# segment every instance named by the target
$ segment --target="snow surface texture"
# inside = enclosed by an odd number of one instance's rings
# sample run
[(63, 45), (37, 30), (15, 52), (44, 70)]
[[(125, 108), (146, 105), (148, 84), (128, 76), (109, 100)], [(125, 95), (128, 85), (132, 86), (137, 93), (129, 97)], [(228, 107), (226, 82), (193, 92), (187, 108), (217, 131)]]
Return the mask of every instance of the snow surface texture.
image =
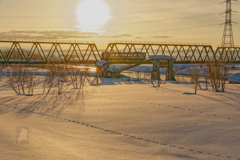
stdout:
[[(161, 84), (161, 88), (154, 88), (151, 84), (140, 82), (128, 82), (125, 77), (120, 79), (102, 79), (102, 85), (98, 86), (87, 86), (85, 92), (86, 94), (83, 100), (75, 89), (68, 89), (63, 95), (57, 96), (55, 92), (51, 92), (47, 97), (42, 94), (42, 88), (41, 83), (34, 92), (35, 96), (16, 96), (12, 90), (7, 86), (4, 80), (0, 80), (0, 151), (1, 159), (15, 159), (19, 160), (32, 159), (63, 160), (69, 159), (74, 160), (84, 159), (89, 160), (104, 160), (108, 159), (115, 160), (187, 160), (191, 159), (202, 160), (225, 160), (227, 159), (240, 160), (240, 124), (239, 126), (240, 116), (240, 84), (227, 84), (226, 88), (226, 92), (214, 92), (210, 90), (200, 90), (197, 95), (193, 94), (194, 90), (192, 85), (187, 85), (167, 83)], [(16, 130), (20, 126), (24, 126), (29, 128), (29, 143), (25, 144), (17, 143)]]
[(240, 83), (240, 73), (236, 73), (238, 74), (233, 74), (229, 76), (229, 82), (232, 83)]

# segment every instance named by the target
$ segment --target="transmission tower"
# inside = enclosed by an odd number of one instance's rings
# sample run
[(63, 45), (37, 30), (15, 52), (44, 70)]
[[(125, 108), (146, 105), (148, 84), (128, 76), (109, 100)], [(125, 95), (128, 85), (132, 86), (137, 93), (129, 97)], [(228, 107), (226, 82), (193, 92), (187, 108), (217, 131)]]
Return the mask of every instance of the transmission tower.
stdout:
[(232, 12), (233, 12), (231, 8), (232, 4), (232, 1), (237, 1), (235, 0), (225, 0), (226, 2), (225, 20), (225, 23), (222, 24), (226, 25), (224, 27), (224, 29), (222, 41), (222, 47), (234, 47), (234, 40), (233, 36), (232, 23), (235, 23), (233, 22), (232, 21)]

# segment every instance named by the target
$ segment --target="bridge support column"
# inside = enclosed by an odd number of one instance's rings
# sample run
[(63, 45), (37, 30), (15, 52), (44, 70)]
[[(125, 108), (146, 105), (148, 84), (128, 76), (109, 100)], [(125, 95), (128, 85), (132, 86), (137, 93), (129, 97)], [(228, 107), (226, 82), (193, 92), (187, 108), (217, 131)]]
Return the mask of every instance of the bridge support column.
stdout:
[(168, 60), (168, 68), (166, 72), (166, 81), (176, 81), (173, 69), (173, 64), (174, 64), (173, 60)]
[(108, 67), (109, 69), (109, 64), (105, 61), (99, 61), (99, 63), (98, 61), (96, 65), (97, 73), (95, 73), (99, 75), (99, 77), (107, 77)]
[(152, 84), (154, 80), (158, 80), (159, 82), (159, 86), (160, 84), (160, 79), (161, 81), (160, 76), (160, 60), (159, 59), (155, 59), (153, 62), (153, 70), (151, 72), (151, 82)]

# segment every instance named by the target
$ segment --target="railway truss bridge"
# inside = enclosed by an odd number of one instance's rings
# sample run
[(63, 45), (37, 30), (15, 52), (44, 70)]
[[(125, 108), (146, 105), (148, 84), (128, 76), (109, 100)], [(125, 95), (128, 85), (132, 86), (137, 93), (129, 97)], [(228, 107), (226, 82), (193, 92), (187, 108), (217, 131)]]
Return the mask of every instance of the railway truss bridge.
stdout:
[[(166, 55), (171, 57), (176, 60), (174, 62), (175, 64), (184, 63), (206, 63), (210, 61), (215, 61), (215, 60), (224, 62), (226, 61), (234, 63), (240, 63), (240, 47), (219, 47), (215, 50), (212, 49), (214, 48), (210, 45), (184, 44), (168, 44), (140, 43), (109, 43), (105, 52), (111, 53), (109, 55), (110, 58), (112, 54), (117, 54), (119, 58), (117, 61), (111, 60), (107, 58), (105, 59), (110, 63), (117, 63), (115, 64), (121, 63), (125, 64), (126, 63), (135, 63), (138, 61), (142, 61), (137, 57), (141, 57), (137, 54), (144, 53), (142, 52), (146, 53), (148, 57), (152, 55)], [(121, 53), (125, 53), (125, 57), (127, 53), (136, 53), (136, 54), (137, 59), (132, 62), (126, 59)]]
[(101, 60), (101, 56), (95, 43), (91, 43), (85, 42), (86, 43), (68, 42), (58, 42), (34, 41), (36, 42), (30, 41), (12, 41), (0, 40), (0, 63), (5, 64), (19, 63), (26, 64), (45, 64), (49, 63), (53, 64), (70, 63), (79, 63), (77, 64), (86, 63), (94, 63)]
[[(96, 62), (105, 60), (111, 64), (131, 64), (152, 63), (149, 61), (147, 61), (150, 55), (166, 55), (171, 57), (174, 59), (174, 63), (205, 63), (209, 61), (215, 60), (224, 61), (230, 61), (234, 63), (240, 63), (240, 47), (218, 47), (215, 51), (211, 45), (183, 44), (172, 44), (136, 43), (109, 43), (105, 51), (108, 55), (107, 57), (103, 57), (99, 51), (95, 43), (60, 42), (32, 41), (22, 41), (0, 40), (0, 63), (5, 64), (17, 63), (30, 64), (63, 63), (92, 64), (96, 64)], [(130, 60), (128, 58), (128, 53), (135, 53), (135, 58)], [(146, 60), (139, 59), (139, 54), (146, 53)], [(118, 58), (114, 60), (110, 60), (111, 55), (113, 55)]]

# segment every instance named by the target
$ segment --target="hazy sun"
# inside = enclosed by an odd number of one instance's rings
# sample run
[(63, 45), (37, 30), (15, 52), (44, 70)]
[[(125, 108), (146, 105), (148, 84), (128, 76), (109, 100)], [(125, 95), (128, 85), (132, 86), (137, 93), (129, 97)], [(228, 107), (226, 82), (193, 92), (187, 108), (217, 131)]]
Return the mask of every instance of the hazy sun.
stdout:
[(88, 27), (98, 27), (105, 23), (109, 18), (109, 9), (108, 7), (103, 1), (99, 0), (86, 0), (81, 3), (79, 8), (78, 11), (78, 16), (80, 21), (83, 26)]

